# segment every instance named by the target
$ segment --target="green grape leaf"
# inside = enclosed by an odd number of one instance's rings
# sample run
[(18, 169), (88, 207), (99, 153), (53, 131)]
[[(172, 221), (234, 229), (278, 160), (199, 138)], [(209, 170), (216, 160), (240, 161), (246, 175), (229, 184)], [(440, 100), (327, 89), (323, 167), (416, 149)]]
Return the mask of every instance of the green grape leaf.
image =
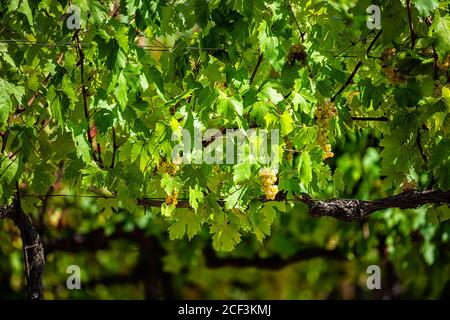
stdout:
[(271, 235), (271, 227), (276, 216), (277, 210), (277, 206), (272, 202), (266, 202), (260, 210), (250, 210), (250, 217), (253, 227), (253, 231), (258, 241), (262, 242), (265, 237)]
[(312, 171), (311, 160), (309, 152), (302, 150), (298, 164), (298, 175), (301, 181), (305, 187), (308, 187), (312, 180)]
[(258, 37), (260, 46), (265, 58), (273, 67), (277, 71), (281, 71), (282, 68), (285, 62), (285, 58), (286, 52), (284, 48), (281, 44), (278, 38), (270, 32), (266, 22), (264, 20), (260, 25), (259, 29), (259, 33)]
[(190, 187), (189, 188), (189, 202), (192, 208), (197, 212), (199, 203), (202, 203), (204, 199), (204, 197), (203, 192), (199, 189), (197, 185), (194, 188)]
[(238, 184), (247, 180), (250, 179), (251, 175), (251, 166), (248, 162), (243, 162), (238, 164), (233, 167), (234, 171), (233, 175), (233, 179), (236, 184)]
[(186, 233), (189, 240), (191, 240), (201, 229), (202, 222), (199, 216), (191, 211), (183, 209), (177, 211), (173, 216), (174, 221), (169, 228), (169, 236), (171, 240), (177, 239), (181, 239)]
[(128, 90), (127, 81), (122, 71), (119, 75), (118, 80), (118, 84), (115, 90), (114, 89), (115, 98), (116, 96), (118, 102), (122, 109), (123, 110), (124, 110), (127, 104), (128, 100)]
[(226, 197), (225, 198), (225, 208), (227, 209), (240, 208), (241, 206), (242, 198), (245, 192), (246, 188), (247, 187), (241, 186), (243, 187), (235, 187), (233, 186), (230, 191), (228, 196)]
[(97, 206), (98, 212), (103, 213), (105, 217), (105, 218), (109, 219), (113, 216), (111, 215), (115, 212), (113, 210), (117, 211), (118, 210), (118, 206), (117, 199), (115, 198), (98, 198), (97, 201)]
[(181, 190), (182, 185), (180, 179), (177, 177), (173, 177), (166, 173), (165, 173), (161, 179), (161, 187), (165, 190), (166, 194), (172, 194)]
[(437, 0), (416, 0), (412, 2), (419, 12), (419, 14), (423, 17), (427, 17), (431, 15), (431, 13), (435, 11), (439, 6), (439, 1)]
[(241, 240), (241, 236), (237, 228), (232, 224), (227, 221), (226, 213), (222, 213), (217, 215), (211, 226), (210, 232), (213, 234), (213, 246), (216, 250), (221, 251), (232, 251), (235, 247)]
[(271, 84), (270, 83), (265, 85), (257, 95), (258, 98), (260, 99), (276, 105), (284, 99), (282, 94), (280, 94), (277, 90), (273, 88)]
[(446, 15), (442, 18), (437, 10), (436, 12), (433, 23), (430, 29), (430, 33), (436, 42), (436, 50), (440, 59), (440, 60), (444, 60), (450, 52), (450, 16)]
[(280, 119), (281, 125), (281, 132), (283, 136), (287, 135), (293, 131), (294, 129), (294, 124), (293, 126), (294, 121), (287, 110), (281, 115)]

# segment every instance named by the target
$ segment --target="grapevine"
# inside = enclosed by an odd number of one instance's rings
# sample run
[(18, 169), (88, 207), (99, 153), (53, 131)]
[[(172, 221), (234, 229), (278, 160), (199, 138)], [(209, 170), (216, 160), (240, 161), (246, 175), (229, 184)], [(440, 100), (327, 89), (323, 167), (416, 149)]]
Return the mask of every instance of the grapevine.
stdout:
[[(450, 154), (450, 2), (446, 0), (335, 1), (265, 0), (90, 1), (17, 0), (0, 2), (0, 240), (0, 297), (63, 298), (188, 298), (356, 298), (447, 298), (449, 282)], [(84, 290), (65, 291), (65, 267), (79, 263)], [(366, 290), (367, 265), (380, 265), (382, 290)], [(261, 273), (260, 269), (276, 270), (287, 267), (286, 272)], [(103, 286), (127, 283), (113, 291)], [(288, 265), (313, 258), (315, 262)], [(256, 267), (248, 272), (239, 272), (246, 267)], [(238, 268), (236, 273), (220, 267)]]

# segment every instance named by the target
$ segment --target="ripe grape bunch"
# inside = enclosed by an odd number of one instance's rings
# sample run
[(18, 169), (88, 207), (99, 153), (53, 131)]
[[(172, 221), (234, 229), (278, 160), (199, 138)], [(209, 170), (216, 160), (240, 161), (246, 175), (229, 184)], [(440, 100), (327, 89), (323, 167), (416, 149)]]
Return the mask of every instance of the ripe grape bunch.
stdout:
[(389, 80), (390, 83), (394, 85), (397, 85), (405, 81), (406, 79), (405, 75), (398, 69), (392, 66), (388, 66), (384, 65), (383, 66), (382, 68), (385, 75)]
[(165, 161), (160, 164), (158, 169), (161, 174), (168, 174), (172, 176), (173, 176), (177, 173), (179, 169), (179, 165), (175, 163), (171, 162), (167, 162)]
[(382, 68), (383, 72), (388, 79), (391, 84), (396, 85), (405, 81), (406, 79), (405, 75), (397, 68), (391, 65), (392, 61), (391, 61), (394, 56), (396, 53), (396, 49), (394, 48), (386, 48), (383, 52), (381, 57), (381, 61), (383, 62)]
[(445, 73), (449, 71), (450, 67), (450, 55), (447, 55), (443, 62), (437, 61), (436, 60), (437, 68), (438, 68), (440, 72)]
[(166, 197), (165, 201), (167, 205), (169, 205), (173, 204), (175, 207), (178, 203), (178, 199), (177, 201), (178, 195), (178, 191), (175, 191), (171, 194), (167, 194)]
[[(164, 161), (159, 165), (158, 170), (161, 174), (167, 174), (171, 176), (174, 176), (179, 170), (179, 165), (176, 163)], [(178, 200), (177, 199), (179, 194), (178, 190), (175, 189), (171, 194), (167, 194), (166, 197), (165, 201), (167, 205), (171, 205), (172, 204), (176, 206), (178, 204)]]
[(401, 186), (403, 192), (412, 191), (416, 189), (417, 187), (417, 183), (414, 179), (410, 181), (406, 178), (405, 178), (402, 183)]
[(436, 98), (442, 97), (441, 96), (443, 85), (440, 80), (435, 80), (434, 83), (434, 87), (432, 96)]
[(270, 200), (274, 200), (278, 192), (278, 186), (275, 184), (277, 180), (277, 170), (275, 169), (264, 168), (260, 170), (259, 174), (261, 178), (262, 188), (263, 186), (263, 191), (265, 194), (266, 198)]
[(296, 44), (292, 46), (288, 54), (287, 58), (287, 62), (290, 64), (292, 64), (298, 61), (302, 63), (304, 63), (306, 61), (307, 55), (305, 48), (302, 44)]
[(319, 129), (317, 137), (317, 142), (321, 147), (324, 152), (323, 158), (324, 160), (330, 158), (334, 157), (334, 153), (331, 150), (331, 146), (328, 142), (328, 134), (329, 124), (332, 117), (335, 116), (337, 111), (334, 103), (326, 100), (324, 104), (318, 106), (316, 112), (317, 124)]

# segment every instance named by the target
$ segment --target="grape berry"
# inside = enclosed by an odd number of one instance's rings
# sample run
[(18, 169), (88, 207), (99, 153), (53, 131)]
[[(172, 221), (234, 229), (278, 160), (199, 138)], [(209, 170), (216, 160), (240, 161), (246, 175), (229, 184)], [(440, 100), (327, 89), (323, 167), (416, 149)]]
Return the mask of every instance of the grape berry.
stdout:
[(316, 113), (317, 123), (319, 130), (317, 136), (317, 142), (321, 147), (324, 152), (323, 160), (334, 157), (334, 153), (331, 150), (331, 146), (328, 142), (328, 134), (329, 124), (332, 117), (335, 116), (337, 111), (334, 103), (326, 100), (324, 104), (317, 107)]
[(279, 190), (278, 191), (278, 186), (275, 184), (277, 180), (277, 171), (278, 170), (274, 169), (265, 168), (260, 170), (259, 174), (261, 178), (262, 187), (266, 197), (269, 200), (274, 200)]

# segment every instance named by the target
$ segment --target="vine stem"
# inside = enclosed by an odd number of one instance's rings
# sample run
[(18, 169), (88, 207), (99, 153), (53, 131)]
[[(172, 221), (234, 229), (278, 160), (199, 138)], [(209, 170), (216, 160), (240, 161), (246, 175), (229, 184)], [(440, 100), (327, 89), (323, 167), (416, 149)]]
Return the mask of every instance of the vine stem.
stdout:
[(420, 152), (420, 154), (424, 162), (424, 163), (428, 163), (428, 160), (426, 156), (422, 145), (421, 138), (420, 128), (419, 128), (417, 133), (416, 140), (417, 145)]
[(380, 116), (382, 117), (351, 117), (351, 120), (356, 121), (376, 121), (385, 122), (389, 121), (388, 117), (384, 116)]
[(87, 135), (88, 141), (92, 150), (92, 156), (95, 162), (97, 162), (102, 168), (103, 166), (101, 159), (100, 148), (99, 151), (99, 155), (98, 159), (94, 149), (93, 138), (91, 134), (90, 121), (88, 101), (87, 102), (88, 93), (87, 89), (85, 85), (84, 76), (84, 53), (80, 41), (79, 36), (77, 31), (74, 36), (75, 40), (76, 40), (79, 57), (78, 65), (80, 66), (80, 74), (82, 86), (83, 105), (84, 113), (85, 118), (87, 122)]
[(412, 0), (406, 0), (406, 4), (408, 17), (408, 22), (410, 31), (411, 39), (411, 48), (414, 49), (415, 47), (416, 39), (416, 35), (414, 31), (412, 16), (411, 1)]
[[(335, 95), (331, 98), (331, 102), (334, 102), (339, 95), (351, 84), (353, 79), (357, 73), (360, 67), (361, 67), (363, 63), (360, 59), (352, 71), (352, 72), (345, 82)], [(366, 51), (366, 54), (370, 54), (369, 53), (377, 40), (380, 36), (382, 32), (382, 29), (378, 31), (378, 32), (374, 38), (369, 45)]]
[(114, 126), (112, 129), (113, 147), (113, 151), (111, 163), (110, 167), (111, 169), (114, 168), (115, 164), (115, 158), (117, 149), (116, 136), (116, 132)]
[(295, 23), (300, 35), (302, 42), (304, 42), (304, 38), (305, 32), (302, 32), (299, 24), (294, 12), (292, 8), (292, 4), (290, 0), (288, 2), (288, 4), (289, 10), (292, 17)]
[(259, 68), (262, 62), (263, 58), (263, 53), (260, 53), (258, 59), (257, 64), (256, 64), (250, 79), (250, 85), (253, 82)]
[[(432, 190), (418, 191), (416, 190), (406, 191), (396, 195), (375, 200), (365, 200), (336, 198), (323, 200), (313, 199), (310, 195), (306, 194), (289, 198), (284, 193), (278, 193), (274, 200), (269, 200), (263, 196), (252, 199), (265, 203), (273, 201), (282, 202), (292, 201), (293, 202), (302, 202), (308, 206), (311, 215), (316, 217), (325, 216), (329, 216), (339, 220), (347, 221), (364, 220), (373, 212), (390, 208), (411, 209), (428, 204), (450, 204), (450, 191), (437, 190)], [(165, 198), (136, 198), (137, 205), (148, 207), (159, 207), (165, 202)], [(64, 197), (87, 198), (118, 198), (114, 195), (76, 195), (52, 194), (48, 197)], [(179, 199), (176, 208), (191, 208), (189, 200), (185, 199)], [(21, 197), (42, 197), (45, 195), (26, 194), (22, 194)], [(218, 199), (217, 203), (221, 206), (225, 206), (225, 199)]]

